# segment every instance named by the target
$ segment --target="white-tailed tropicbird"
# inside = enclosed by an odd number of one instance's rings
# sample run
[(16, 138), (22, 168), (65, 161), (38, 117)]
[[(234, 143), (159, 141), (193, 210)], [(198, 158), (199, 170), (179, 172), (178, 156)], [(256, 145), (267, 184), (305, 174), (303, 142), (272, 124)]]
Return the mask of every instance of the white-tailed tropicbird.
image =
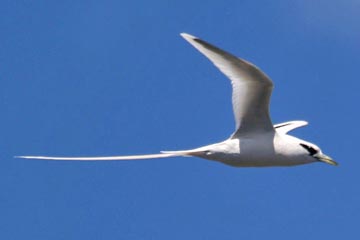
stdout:
[(229, 138), (221, 142), (189, 150), (175, 151), (163, 151), (157, 154), (126, 156), (94, 157), (62, 157), (40, 156), (17, 156), (21, 158), (52, 160), (127, 160), (162, 158), (182, 156), (193, 156), (216, 161), (229, 165), (237, 167), (291, 166), (316, 162), (324, 162), (333, 165), (337, 165), (337, 163), (329, 157), (322, 153), (319, 147), (311, 143), (286, 134), (293, 129), (307, 125), (307, 121), (292, 121), (274, 125), (272, 123), (269, 114), (269, 102), (273, 87), (273, 84), (269, 77), (254, 65), (242, 59), (236, 57), (198, 38), (182, 32), (181, 36), (186, 40), (194, 47), (208, 58), (216, 67), (230, 79), (232, 86), (232, 102), (236, 125), (236, 130)]

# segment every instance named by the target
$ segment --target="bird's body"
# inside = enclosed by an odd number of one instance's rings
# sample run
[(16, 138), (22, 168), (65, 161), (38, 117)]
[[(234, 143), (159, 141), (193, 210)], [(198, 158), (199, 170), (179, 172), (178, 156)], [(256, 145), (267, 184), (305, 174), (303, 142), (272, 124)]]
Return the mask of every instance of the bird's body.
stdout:
[(182, 151), (164, 151), (164, 153), (175, 154), (179, 156), (193, 156), (203, 158), (208, 160), (212, 160), (236, 167), (256, 167), (279, 166), (292, 166), (314, 162), (317, 160), (308, 155), (304, 155), (301, 148), (297, 148), (298, 146), (299, 139), (289, 135), (280, 133), (274, 131), (259, 135), (258, 134), (239, 138), (230, 138), (224, 141), (194, 149)]
[(163, 158), (181, 156), (192, 156), (212, 160), (237, 167), (291, 166), (321, 161), (334, 165), (338, 164), (323, 153), (316, 145), (294, 137), (288, 134), (289, 131), (307, 124), (305, 121), (294, 121), (273, 125), (270, 118), (269, 111), (269, 106), (273, 85), (269, 77), (253, 64), (232, 55), (196, 37), (183, 33), (182, 36), (192, 45), (203, 54), (222, 72), (230, 79), (233, 88), (232, 101), (236, 125), (235, 132), (225, 141), (189, 150), (177, 151), (164, 151), (159, 154), (138, 155), (130, 156), (92, 157), (59, 157), (37, 156), (19, 156), (22, 158), (43, 159), (50, 160), (83, 160), (87, 161), (96, 160), (133, 160), (142, 159)]

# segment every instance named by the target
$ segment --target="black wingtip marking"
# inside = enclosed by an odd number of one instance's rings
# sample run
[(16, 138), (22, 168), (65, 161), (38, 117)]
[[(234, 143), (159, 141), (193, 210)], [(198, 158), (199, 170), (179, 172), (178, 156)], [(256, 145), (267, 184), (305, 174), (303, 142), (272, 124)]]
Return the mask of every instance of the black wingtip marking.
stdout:
[(203, 40), (199, 38), (195, 37), (194, 36), (193, 40), (198, 43), (202, 45), (214, 47), (214, 46)]

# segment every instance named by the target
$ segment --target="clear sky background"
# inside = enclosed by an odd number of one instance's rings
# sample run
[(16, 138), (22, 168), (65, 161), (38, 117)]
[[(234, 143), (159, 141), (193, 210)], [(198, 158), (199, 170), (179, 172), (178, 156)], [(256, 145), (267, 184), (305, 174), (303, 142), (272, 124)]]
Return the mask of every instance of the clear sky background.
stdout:
[[(2, 0), (0, 4), (0, 157), (0, 239), (225, 239), (358, 239), (360, 211), (359, 106), (360, 26), (360, 1), (325, 0), (231, 1), (132, 1), (24, 1)], [(339, 162), (339, 168), (319, 163), (290, 168), (235, 168), (197, 158), (176, 158), (145, 161), (110, 162), (65, 162), (12, 159), (13, 155), (39, 155), (90, 156), (155, 153), (159, 151), (191, 148), (223, 140), (234, 131), (230, 82), (207, 60), (179, 36), (180, 31), (193, 34), (256, 64), (272, 78), (275, 85), (271, 105), (273, 123), (291, 120), (307, 120), (311, 125), (294, 131), (294, 135), (318, 144), (324, 152)]]

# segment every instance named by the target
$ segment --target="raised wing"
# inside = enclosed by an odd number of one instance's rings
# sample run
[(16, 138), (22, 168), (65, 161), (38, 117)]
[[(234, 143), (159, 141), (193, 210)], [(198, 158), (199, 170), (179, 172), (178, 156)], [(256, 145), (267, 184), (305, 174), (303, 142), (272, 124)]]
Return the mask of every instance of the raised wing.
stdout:
[(272, 82), (262, 71), (252, 64), (246, 61), (236, 57), (198, 38), (182, 32), (181, 36), (203, 54), (223, 73), (231, 80), (232, 88), (233, 89), (232, 98), (233, 109), (236, 125), (236, 129), (232, 137), (236, 137), (257, 132), (265, 132), (274, 131), (269, 114), (269, 102), (273, 86)]
[(181, 156), (181, 154), (177, 153), (162, 153), (158, 154), (139, 155), (125, 156), (119, 156), (99, 157), (64, 157), (44, 156), (15, 156), (15, 158), (35, 159), (44, 160), (60, 160), (81, 161), (102, 161), (123, 160), (143, 160), (147, 159), (164, 158), (170, 157)]

